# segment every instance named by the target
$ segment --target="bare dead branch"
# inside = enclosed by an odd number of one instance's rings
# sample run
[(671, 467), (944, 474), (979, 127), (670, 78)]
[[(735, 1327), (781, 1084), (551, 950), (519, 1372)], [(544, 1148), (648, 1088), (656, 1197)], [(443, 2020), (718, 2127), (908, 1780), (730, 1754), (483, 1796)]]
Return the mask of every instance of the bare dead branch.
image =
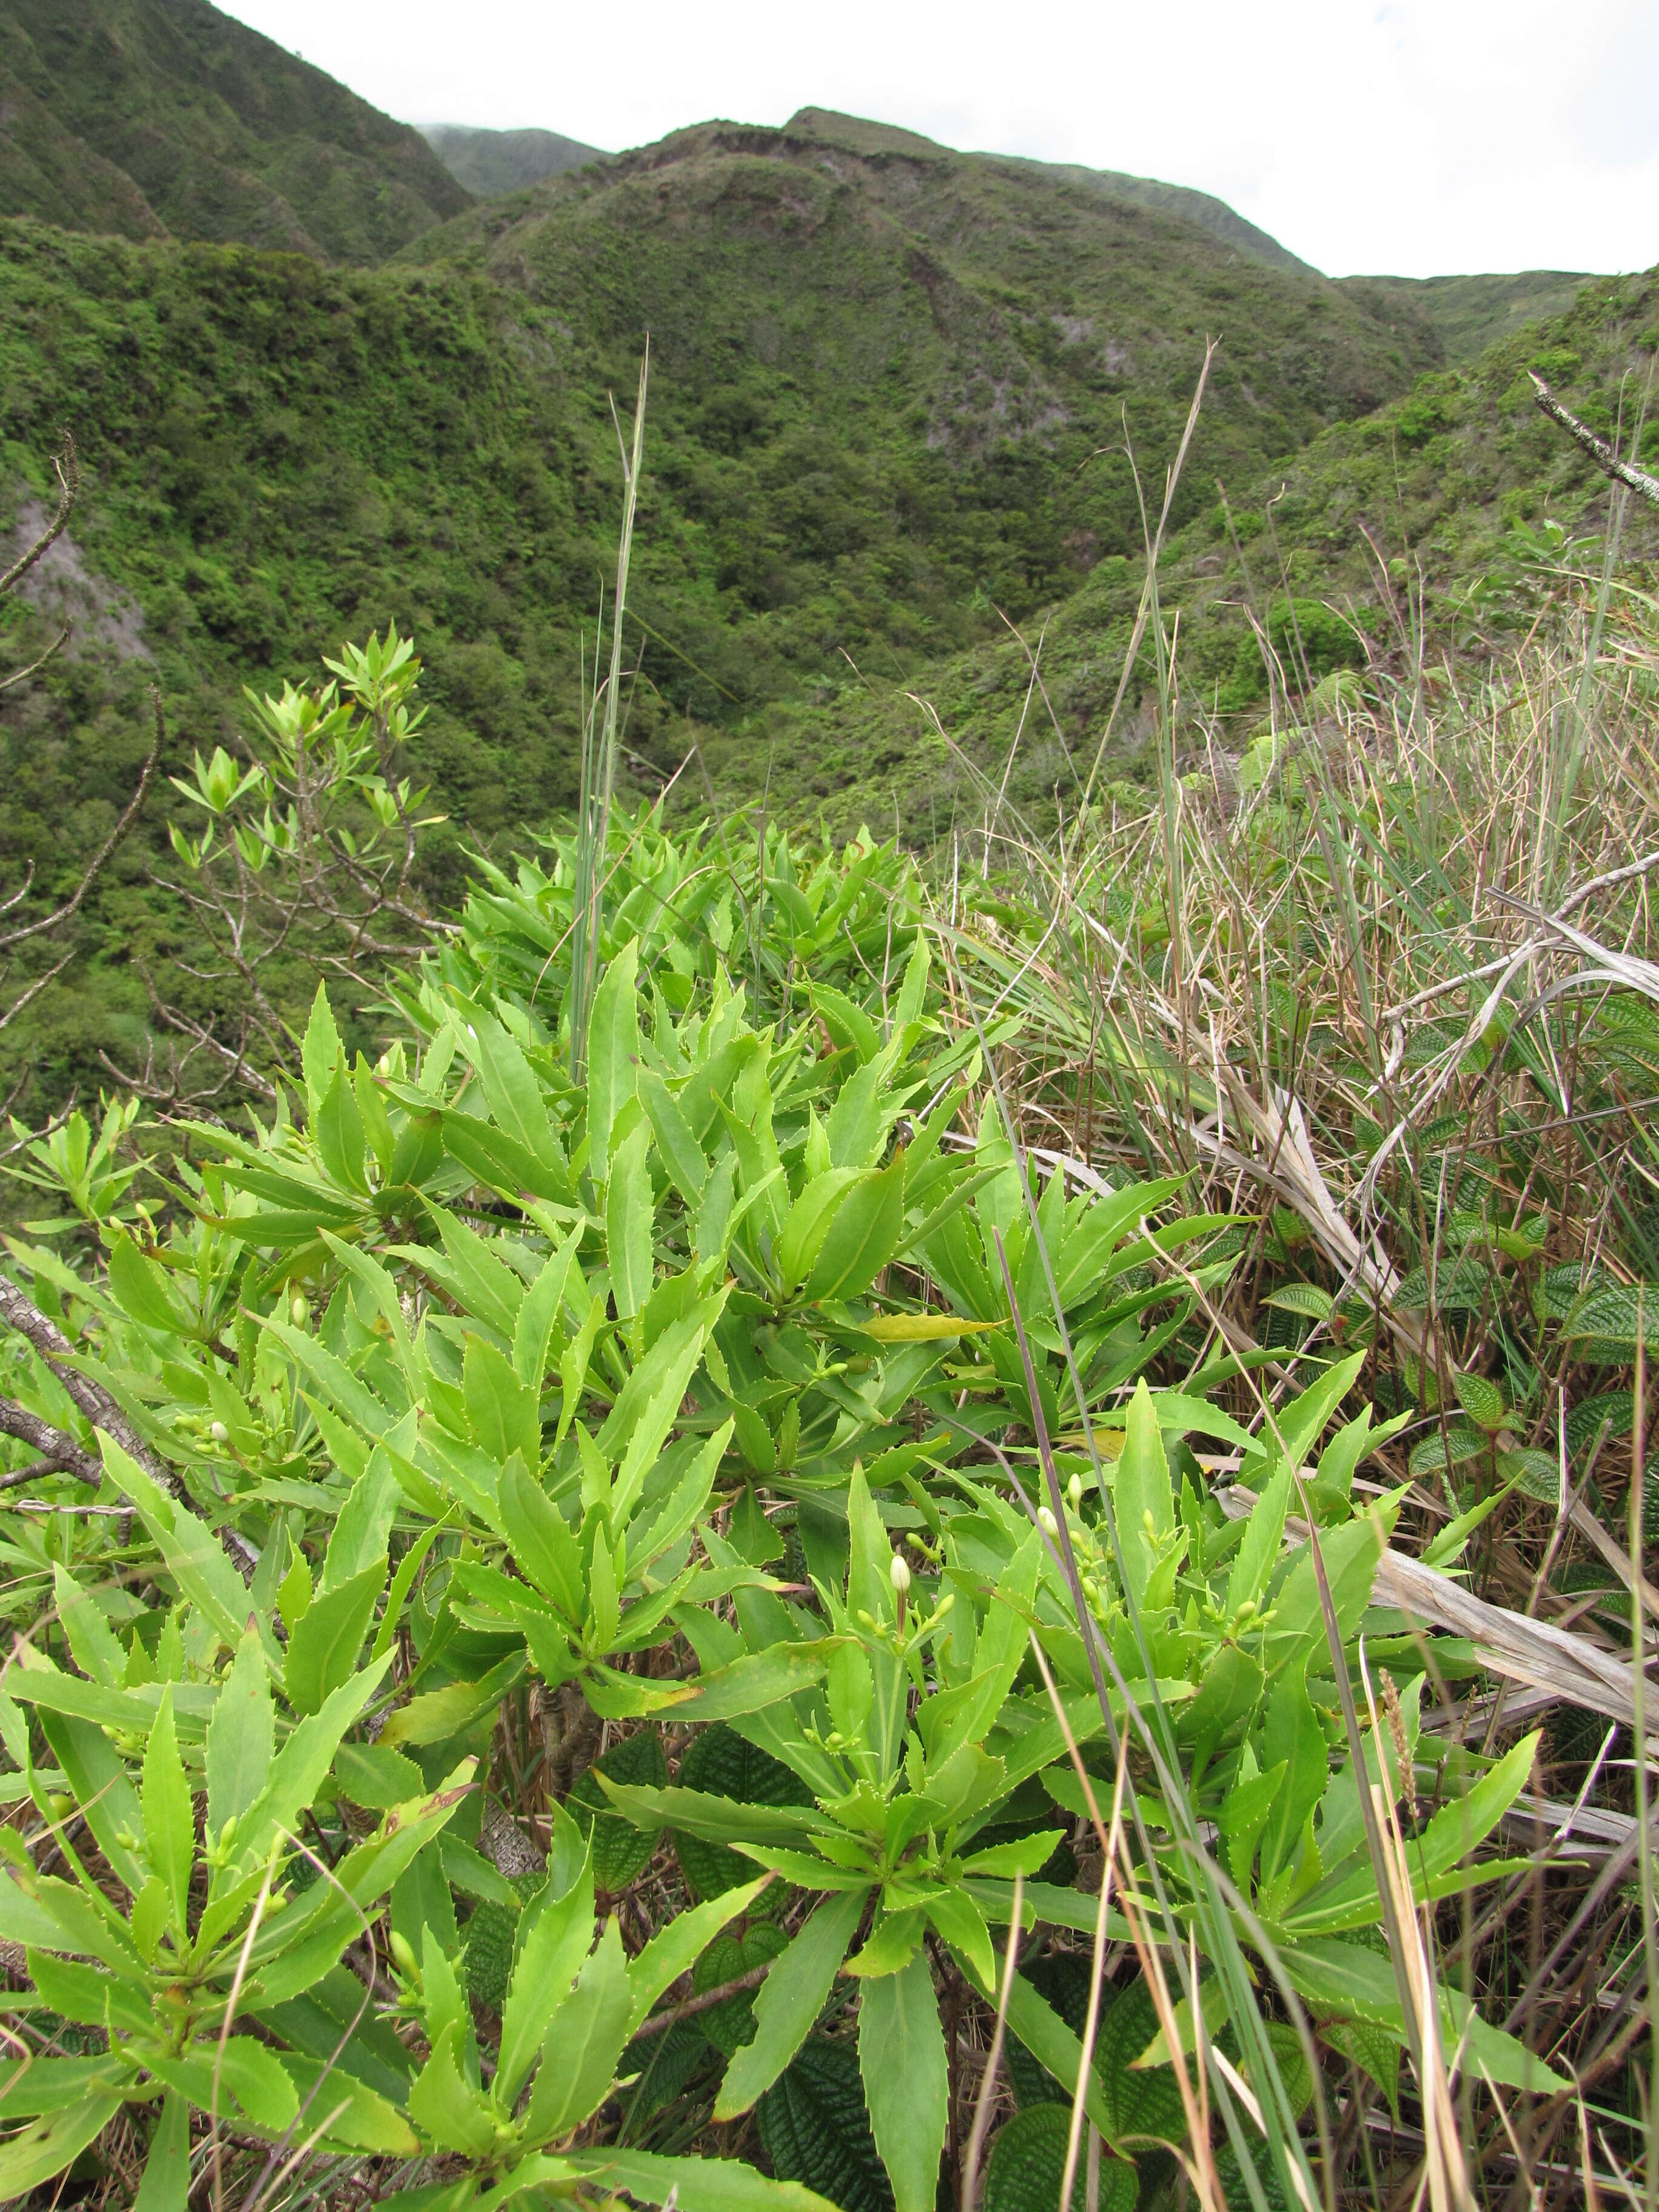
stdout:
[(118, 822), (87, 868), (70, 899), (51, 915), (0, 935), (0, 949), (8, 949), (28, 939), (53, 931), (75, 915), (89, 890), (129, 831), (142, 808), (164, 743), (165, 726), (160, 693), (151, 690), (156, 732), (149, 752), (143, 766), (137, 787)]
[(59, 502), (52, 521), (42, 534), (0, 579), (0, 595), (12, 590), (32, 567), (35, 566), (64, 530), (79, 492), (78, 459), (72, 436), (66, 430), (54, 466), (60, 486)]
[(1620, 458), (1610, 444), (1578, 419), (1556, 398), (1542, 379), (1535, 372), (1528, 371), (1535, 388), (1535, 404), (1551, 419), (1562, 428), (1606, 475), (1659, 506), (1659, 480)]
[(65, 644), (72, 634), (74, 626), (72, 622), (66, 622), (58, 636), (35, 661), (0, 681), (0, 691), (7, 690), (37, 673)]
[(72, 951), (57, 962), (52, 967), (33, 980), (17, 1000), (0, 1012), (0, 1029), (3, 1029), (13, 1020), (63, 972), (73, 957)]
[(43, 1456), (31, 1466), (0, 1480), (0, 1490), (56, 1472), (65, 1472), (94, 1486), (100, 1482), (103, 1472), (100, 1462), (65, 1433), (9, 1399), (0, 1395), (0, 1432), (28, 1444)]
[[(198, 1101), (219, 1097), (232, 1082), (241, 1082), (274, 1104), (277, 1097), (276, 1086), (247, 1059), (246, 1025), (241, 1042), (234, 1051), (177, 1006), (161, 999), (146, 969), (139, 963), (157, 1020), (191, 1041), (192, 1048), (206, 1051), (225, 1064), (225, 1073), (217, 1085), (194, 1096)], [(155, 1085), (153, 1062), (143, 1079), (127, 1075), (102, 1054), (105, 1065), (125, 1084), (155, 1100), (178, 1103), (176, 1076), (173, 1091), (164, 1092)]]
[[(168, 1496), (187, 1505), (191, 1503), (181, 1478), (156, 1455), (111, 1394), (79, 1368), (75, 1347), (51, 1318), (40, 1311), (10, 1280), (0, 1274), (0, 1321), (21, 1334), (46, 1364), (78, 1409), (98, 1429), (103, 1430)], [(221, 1540), (246, 1579), (258, 1562), (258, 1550), (234, 1531), (221, 1530)], [(24, 1437), (38, 1449), (52, 1447), (58, 1439), (58, 1431), (47, 1430), (45, 1436), (30, 1434)]]

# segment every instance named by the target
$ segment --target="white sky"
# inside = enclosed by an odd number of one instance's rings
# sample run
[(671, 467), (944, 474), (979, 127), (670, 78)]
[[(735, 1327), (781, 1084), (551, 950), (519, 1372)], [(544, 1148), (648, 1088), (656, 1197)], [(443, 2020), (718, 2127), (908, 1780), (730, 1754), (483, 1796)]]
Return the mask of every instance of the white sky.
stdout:
[(1151, 175), (1213, 192), (1328, 273), (1434, 274), (1547, 266), (1613, 272), (1659, 262), (1659, 0), (1052, 0), (1035, 11), (978, 0), (844, 0), (812, 9), (750, 0), (633, 0), (621, 8), (502, 0), (220, 0), (230, 11), (403, 119), (549, 128), (612, 151), (712, 117), (778, 124), (803, 105), (832, 107), (911, 128), (947, 143)]

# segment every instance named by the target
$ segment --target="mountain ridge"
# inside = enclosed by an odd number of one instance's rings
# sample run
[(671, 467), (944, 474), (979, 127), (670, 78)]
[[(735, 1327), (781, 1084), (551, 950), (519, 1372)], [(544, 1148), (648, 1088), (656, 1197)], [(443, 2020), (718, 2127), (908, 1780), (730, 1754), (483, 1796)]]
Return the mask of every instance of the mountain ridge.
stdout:
[(415, 130), (382, 114), (323, 72), (200, 0), (9, 0), (0, 28), (0, 215), (25, 215), (73, 229), (246, 244), (349, 261), (379, 262), (421, 230), (460, 212), (471, 198)]
[[(1223, 337), (1169, 525), (1167, 585), (1183, 613), (1182, 669), (1206, 697), (1250, 705), (1249, 611), (1270, 621), (1273, 592), (1364, 593), (1360, 520), (1449, 580), (1468, 580), (1511, 522), (1589, 512), (1589, 465), (1536, 421), (1519, 370), (1535, 357), (1589, 419), (1608, 413), (1649, 295), (1599, 280), (1468, 370), (1448, 349), (1576, 281), (1565, 276), (1341, 283), (1266, 254), (1191, 196), (1150, 199), (1126, 180), (979, 155), (811, 108), (781, 126), (708, 122), (488, 200), (471, 200), (423, 140), (344, 94), (339, 130), (440, 177), (447, 216), (398, 197), (384, 167), (335, 164), (332, 252), (270, 179), (329, 162), (325, 105), (295, 137), (246, 138), (255, 246), (182, 238), (188, 216), (59, 121), (36, 134), (39, 174), (84, 228), (0, 219), (0, 526), (51, 495), (50, 457), (65, 425), (80, 445), (85, 491), (64, 550), (112, 610), (29, 685), (0, 695), (0, 893), (32, 864), (43, 897), (108, 833), (147, 744), (153, 679), (167, 718), (164, 775), (240, 738), (243, 693), (313, 676), (319, 654), (396, 618), (428, 663), (417, 766), (450, 818), (423, 862), (434, 896), (453, 894), (476, 842), (509, 846), (572, 799), (595, 609), (610, 602), (619, 488), (610, 393), (626, 408), (648, 332), (653, 375), (627, 637), (629, 774), (649, 791), (691, 757), (694, 804), (757, 796), (852, 827), (866, 810), (921, 836), (958, 796), (913, 698), (928, 698), (966, 751), (1005, 750), (1031, 685), (1029, 641), (1066, 745), (1096, 743), (1120, 664), (1144, 548), (1142, 507), (1179, 444), (1209, 338)], [(158, 778), (151, 813), (82, 912), (83, 960), (16, 1031), (52, 1097), (143, 1059), (146, 967), (173, 972), (179, 921), (147, 882), (150, 848), (165, 855), (169, 788)], [(118, 27), (143, 18), (223, 25), (202, 0), (73, 0), (71, 21)], [(49, 610), (9, 608), (3, 666), (23, 666), (50, 641)], [(0, 25), (0, 64), (40, 100), (42, 62), (13, 10)], [(1011, 789), (1044, 805), (1065, 765), (1059, 738), (1020, 759)], [(163, 150), (193, 112), (194, 78), (147, 110)], [(1233, 559), (1216, 484), (1221, 482), (1261, 596)], [(1134, 697), (1114, 738), (1113, 772), (1135, 765)]]
[(417, 127), (445, 166), (467, 191), (479, 198), (492, 198), (527, 188), (546, 179), (608, 158), (600, 149), (542, 128), (495, 129), (432, 122)]

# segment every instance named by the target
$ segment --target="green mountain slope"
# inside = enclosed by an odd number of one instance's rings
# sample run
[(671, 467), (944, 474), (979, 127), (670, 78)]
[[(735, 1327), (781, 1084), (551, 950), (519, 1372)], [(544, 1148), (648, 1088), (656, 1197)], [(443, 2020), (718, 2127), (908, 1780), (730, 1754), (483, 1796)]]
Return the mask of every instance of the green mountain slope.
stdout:
[[(1013, 165), (1052, 178), (1061, 178), (1101, 197), (1162, 210), (1211, 232), (1224, 243), (1267, 265), (1305, 274), (1317, 274), (1267, 234), (1244, 219), (1224, 202), (1195, 190), (1120, 173), (1095, 170), (1079, 165), (1056, 165), (1021, 159)], [(799, 110), (784, 127), (790, 138), (813, 139), (867, 155), (901, 153), (932, 161), (948, 150), (920, 135), (829, 110), (809, 107)], [(1008, 163), (1013, 157), (981, 155), (969, 158)]]
[[(1185, 501), (1198, 513), (1207, 473), (1249, 482), (1340, 418), (1407, 386), (1421, 363), (1333, 284), (1250, 260), (1199, 226), (1017, 163), (712, 126), (461, 216), (378, 271), (234, 248), (80, 237), (16, 221), (0, 227), (0, 368), (8, 393), (0, 495), (20, 536), (63, 424), (82, 447), (86, 497), (63, 556), (94, 599), (76, 653), (0, 704), (0, 878), (36, 863), (40, 895), (72, 882), (76, 858), (118, 808), (144, 745), (151, 678), (167, 702), (174, 769), (195, 745), (235, 743), (243, 685), (304, 675), (337, 638), (398, 619), (431, 663), (422, 761), (454, 823), (432, 866), (454, 871), (462, 837), (513, 839), (573, 794), (583, 648), (613, 560), (618, 478), (606, 388), (630, 395), (647, 330), (653, 357), (647, 483), (636, 543), (629, 748), (648, 787), (700, 730), (757, 767), (853, 664), (890, 683), (1000, 634), (1132, 551), (1139, 530), (1134, 480), (1121, 450), (1125, 416), (1139, 448), (1161, 453), (1177, 435), (1207, 330), (1229, 329)], [(48, 1090), (140, 1051), (149, 969), (181, 951), (176, 919), (144, 884), (171, 797), (166, 791), (86, 915), (83, 961), (31, 1012), (30, 1056)], [(36, 611), (0, 625), (0, 652), (15, 666), (49, 634), (55, 566)], [(807, 789), (808, 761), (780, 774)]]
[[(1214, 519), (1218, 477), (1246, 516), (1288, 479), (1279, 542), (1310, 576), (1354, 575), (1350, 491), (1396, 499), (1394, 452), (1403, 447), (1414, 544), (1433, 544), (1518, 483), (1482, 387), (1439, 371), (1445, 347), (1428, 320), (1271, 259), (1179, 205), (1150, 204), (1102, 179), (945, 149), (816, 112), (780, 131), (716, 123), (459, 214), (375, 270), (216, 244), (82, 236), (19, 218), (0, 223), (0, 526), (16, 545), (49, 493), (49, 454), (66, 424), (82, 452), (85, 498), (27, 607), (0, 611), (0, 673), (30, 659), (64, 610), (82, 617), (71, 653), (0, 702), (0, 891), (35, 865), (38, 897), (63, 888), (121, 805), (146, 744), (152, 680), (167, 711), (170, 770), (238, 733), (242, 688), (306, 676), (337, 639), (398, 620), (429, 661), (421, 764), (453, 820), (428, 865), (453, 887), (469, 839), (510, 843), (573, 795), (584, 659), (613, 561), (619, 478), (607, 389), (628, 402), (647, 331), (653, 372), (629, 625), (629, 759), (647, 788), (680, 763), (693, 737), (722, 798), (769, 789), (782, 804), (891, 818), (920, 830), (955, 799), (908, 695), (936, 698), (953, 735), (994, 752), (1017, 720), (1030, 669), (1007, 625), (1042, 636), (1051, 701), (1070, 743), (1094, 741), (1135, 589), (1141, 503), (1124, 435), (1156, 500), (1210, 335), (1224, 336), (1172, 519), (1192, 681), (1232, 680), (1246, 586)], [(143, 1055), (147, 971), (177, 973), (188, 933), (147, 880), (173, 796), (161, 785), (147, 823), (85, 910), (82, 959), (14, 1030), (42, 1097)], [(1625, 310), (1590, 290), (1580, 374), (1557, 380), (1592, 402), (1609, 386)], [(191, 1), (119, 0), (128, 27), (222, 22)], [(180, 218), (158, 188), (125, 204), (128, 230)], [(66, 168), (90, 204), (140, 166)], [(175, 123), (194, 78), (181, 63), (168, 82)], [(1019, 775), (1050, 792), (1039, 745)], [(1570, 489), (1585, 467), (1549, 448)], [(1273, 574), (1251, 540), (1251, 589)]]
[(482, 198), (495, 198), (533, 185), (549, 177), (582, 167), (591, 161), (604, 158), (598, 149), (544, 129), (498, 130), (440, 124), (421, 126), (422, 133), (449, 172), (468, 192)]
[(1339, 280), (1345, 288), (1381, 315), (1425, 319), (1443, 346), (1445, 366), (1455, 367), (1472, 360), (1489, 346), (1540, 319), (1568, 313), (1582, 286), (1595, 280), (1586, 274), (1534, 270), (1513, 275), (1468, 275), (1422, 279), (1358, 276)]
[(199, 0), (10, 0), (0, 15), (0, 214), (25, 215), (76, 229), (248, 243), (361, 262), (379, 261), (431, 224), (457, 214), (470, 197), (416, 131), (386, 118), (324, 74)]
[[(1351, 659), (1409, 667), (1407, 640), (1428, 617), (1431, 653), (1528, 625), (1558, 573), (1599, 573), (1611, 490), (1606, 479), (1535, 407), (1528, 370), (1537, 370), (1589, 425), (1612, 437), (1623, 417), (1627, 451), (1641, 393), (1659, 349), (1659, 268), (1636, 277), (1584, 282), (1570, 311), (1506, 336), (1462, 368), (1425, 374), (1410, 393), (1364, 417), (1327, 428), (1282, 467), (1231, 486), (1231, 530), (1217, 500), (1172, 535), (1159, 567), (1165, 624), (1178, 617), (1180, 696), (1200, 718), (1220, 714), (1224, 744), (1262, 712), (1268, 685), (1249, 614), (1265, 623), (1287, 664), (1295, 652), (1285, 609), (1293, 598), (1315, 678)], [(1106, 730), (1141, 590), (1144, 562), (1103, 560), (1079, 588), (1025, 627), (894, 679), (875, 666), (772, 714), (764, 758), (735, 733), (713, 732), (704, 748), (718, 788), (733, 799), (757, 794), (765, 769), (772, 804), (848, 823), (896, 822), (919, 841), (983, 819), (970, 762), (1031, 810), (1073, 806)], [(1107, 775), (1152, 774), (1136, 685), (1131, 684), (1104, 765)], [(1638, 501), (1625, 516), (1620, 543), (1627, 557), (1659, 559), (1659, 516)], [(1174, 449), (1168, 441), (1140, 455), (1148, 481), (1158, 482)], [(1659, 465), (1659, 422), (1648, 422), (1640, 452), (1646, 467)], [(1546, 524), (1566, 532), (1552, 555)]]
[[(592, 362), (618, 380), (647, 330), (658, 366), (654, 473), (694, 528), (723, 627), (764, 617), (763, 661), (805, 672), (873, 639), (900, 653), (931, 652), (1067, 589), (1098, 559), (1128, 550), (1139, 535), (1138, 493), (1121, 448), (1123, 416), (1141, 441), (1179, 425), (1207, 333), (1228, 332), (1200, 437), (1199, 475), (1252, 476), (1324, 428), (1404, 389), (1437, 349), (1407, 342), (1324, 278), (1263, 265), (1194, 222), (1030, 164), (951, 153), (918, 138), (814, 114), (799, 131), (714, 123), (461, 218), (413, 243), (404, 261), (475, 271), (538, 325), (550, 363), (574, 375)], [(758, 695), (753, 673), (736, 690), (746, 705)]]

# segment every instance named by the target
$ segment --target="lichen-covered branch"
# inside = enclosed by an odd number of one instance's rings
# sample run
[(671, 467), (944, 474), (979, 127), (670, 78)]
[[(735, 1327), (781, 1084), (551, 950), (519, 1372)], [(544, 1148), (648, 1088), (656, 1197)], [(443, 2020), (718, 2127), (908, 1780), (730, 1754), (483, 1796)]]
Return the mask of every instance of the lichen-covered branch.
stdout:
[(1620, 457), (1610, 444), (1577, 417), (1556, 398), (1542, 379), (1534, 372), (1528, 372), (1535, 388), (1535, 403), (1548, 417), (1566, 431), (1607, 475), (1655, 505), (1659, 505), (1659, 480)]

